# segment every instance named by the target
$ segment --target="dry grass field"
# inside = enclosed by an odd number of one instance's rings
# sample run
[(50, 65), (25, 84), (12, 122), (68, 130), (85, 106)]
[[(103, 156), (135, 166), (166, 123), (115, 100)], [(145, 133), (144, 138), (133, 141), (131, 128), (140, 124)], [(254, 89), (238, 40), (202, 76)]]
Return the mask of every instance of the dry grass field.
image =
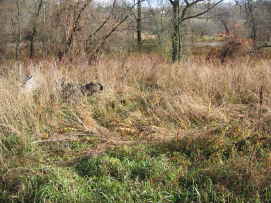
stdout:
[[(29, 63), (8, 61), (0, 66), (0, 202), (147, 202), (270, 202), (271, 196), (271, 82), (271, 60), (243, 58), (223, 65), (207, 63), (203, 60), (188, 59), (180, 64), (169, 64), (157, 55), (132, 55), (102, 59), (98, 64), (91, 66), (81, 63), (58, 63), (52, 60)], [(99, 82), (104, 85), (104, 90), (92, 96), (77, 96), (64, 99), (56, 89), (56, 81), (61, 78), (76, 83)], [(39, 74), (41, 84), (39, 88), (32, 92), (23, 91), (21, 82), (24, 74)]]

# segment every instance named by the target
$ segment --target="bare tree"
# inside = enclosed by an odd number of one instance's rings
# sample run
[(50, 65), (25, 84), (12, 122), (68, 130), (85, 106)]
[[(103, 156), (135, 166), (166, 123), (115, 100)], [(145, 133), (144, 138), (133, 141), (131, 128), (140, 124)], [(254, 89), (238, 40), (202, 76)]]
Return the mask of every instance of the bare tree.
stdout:
[[(96, 30), (89, 35), (86, 41), (87, 48), (86, 49), (87, 54), (89, 57), (89, 63), (92, 63), (90, 62), (93, 58), (94, 60), (98, 54), (99, 56), (99, 54), (101, 50), (104, 46), (106, 42), (113, 33), (118, 30), (118, 29), (123, 23), (127, 21), (127, 20), (132, 14), (133, 9), (139, 4), (146, 0), (137, 0), (137, 2), (136, 2), (131, 5), (127, 5), (126, 11), (123, 15), (122, 13), (119, 18), (113, 17), (119, 21), (112, 24), (110, 29), (107, 33), (103, 34), (100, 33), (100, 32), (104, 26), (110, 22), (110, 19), (115, 15), (113, 15), (116, 4), (116, 1), (113, 1), (112, 9), (111, 10), (109, 14), (105, 19), (98, 27)], [(94, 46), (90, 46), (91, 43), (93, 39), (97, 34), (101, 34), (100, 40)], [(140, 35), (141, 37), (141, 32)]]
[(256, 18), (255, 14), (256, 8), (255, 2), (252, 0), (245, 0), (244, 3), (245, 12), (248, 28), (249, 26), (250, 32), (249, 36), (253, 41), (254, 43), (254, 47), (256, 47), (257, 34), (257, 27)]
[[(182, 53), (182, 35), (181, 28), (184, 22), (191, 19), (199, 17), (207, 13), (218, 5), (223, 2), (223, 0), (219, 0), (211, 4), (209, 1), (205, 0), (190, 0), (192, 1), (186, 0), (183, 1), (179, 0), (169, 0), (170, 3), (172, 7), (172, 22), (173, 26), (172, 37), (172, 61), (174, 62), (181, 59)], [(202, 3), (206, 3), (206, 7), (194, 13), (192, 13), (192, 9), (197, 5), (198, 5)]]
[(22, 25), (21, 20), (22, 22), (21, 11), (21, 7), (22, 1), (18, 0), (16, 0), (15, 5), (16, 3), (16, 7), (15, 9), (16, 11), (13, 17), (12, 13), (11, 15), (12, 15), (10, 19), (11, 21), (11, 23), (12, 33), (10, 34), (14, 35), (15, 39), (15, 59), (17, 60), (18, 58), (20, 49), (19, 49), (21, 41), (22, 41)]
[(92, 44), (96, 35), (97, 34), (102, 30), (107, 23), (109, 23), (110, 20), (113, 16), (114, 10), (116, 6), (116, 2), (118, 1), (114, 0), (112, 4), (112, 7), (110, 12), (109, 13), (109, 14), (101, 23), (94, 31), (90, 33), (85, 41), (85, 51), (88, 55), (92, 50), (93, 49)]
[(229, 27), (231, 15), (230, 11), (223, 7), (219, 7), (218, 9), (217, 7), (215, 14), (214, 13), (213, 18), (219, 22), (223, 27), (226, 34), (230, 34), (231, 33), (230, 26)]
[(141, 0), (137, 0), (137, 42), (138, 50), (141, 51), (142, 47), (142, 7), (141, 2), (142, 4)]
[(75, 12), (74, 17), (73, 19), (74, 19), (71, 25), (69, 34), (67, 39), (65, 43), (64, 54), (65, 56), (68, 53), (71, 47), (75, 33), (81, 30), (79, 23), (82, 15), (84, 11), (90, 3), (93, 0), (86, 0), (80, 8), (80, 1), (77, 2), (75, 7), (75, 11), (76, 11), (77, 9), (77, 13)]
[(270, 24), (271, 18), (271, 14), (270, 10), (271, 6), (270, 2), (267, 0), (261, 0), (263, 1), (255, 0), (235, 0), (236, 6), (237, 4), (240, 8), (240, 14), (244, 17), (245, 23), (247, 30), (248, 35), (247, 37), (252, 40), (252, 49), (254, 50), (258, 50), (266, 47), (270, 47), (270, 44), (268, 42), (271, 36), (270, 32), (271, 30)]
[(21, 16), (21, 5), (22, 1), (18, 0), (16, 0), (16, 5), (17, 13), (16, 18), (18, 31), (17, 34), (16, 39), (15, 54), (15, 58), (17, 61), (17, 59), (19, 55), (19, 49), (22, 38)]
[(58, 57), (60, 61), (65, 55), (66, 55), (70, 52), (74, 39), (76, 33), (80, 31), (81, 31), (82, 27), (80, 25), (80, 21), (84, 12), (89, 5), (92, 1), (93, 0), (86, 0), (82, 2), (80, 1), (78, 1), (74, 3), (69, 7), (72, 9), (68, 9), (68, 12), (72, 14), (71, 15), (69, 19), (68, 18), (69, 22), (67, 22), (68, 26), (67, 34), (66, 38), (64, 42), (64, 49), (58, 51)]
[(38, 18), (39, 18), (43, 3), (44, 0), (39, 0), (37, 4), (37, 7), (35, 11), (34, 12), (32, 19), (32, 29), (30, 35), (28, 37), (30, 44), (29, 57), (32, 58), (33, 58), (33, 57), (35, 53), (34, 50), (35, 52), (34, 46), (35, 38), (37, 34), (37, 26)]
[(16, 1), (0, 1), (0, 27), (1, 25), (0, 34), (0, 60), (5, 57), (9, 54), (9, 52), (8, 48), (11, 48), (12, 46), (11, 42), (14, 42), (14, 39), (17, 39), (18, 31), (17, 21), (16, 14)]

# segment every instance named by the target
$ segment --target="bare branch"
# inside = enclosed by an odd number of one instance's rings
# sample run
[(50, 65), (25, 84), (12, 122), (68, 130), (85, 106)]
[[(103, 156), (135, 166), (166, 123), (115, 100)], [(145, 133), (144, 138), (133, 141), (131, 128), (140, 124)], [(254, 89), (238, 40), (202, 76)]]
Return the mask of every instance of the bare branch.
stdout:
[(264, 45), (256, 47), (256, 50), (259, 50), (265, 48), (271, 48), (271, 45), (265, 44)]
[(74, 21), (73, 22), (72, 29), (69, 36), (68, 37), (67, 41), (66, 42), (64, 51), (63, 55), (67, 54), (69, 52), (73, 39), (74, 35), (79, 29), (79, 24), (81, 16), (84, 11), (91, 2), (93, 0), (87, 0), (79, 10), (77, 15)]
[(198, 3), (203, 1), (205, 0), (196, 0), (190, 3), (189, 4), (188, 0), (185, 0), (186, 5), (182, 12), (182, 15), (180, 19), (183, 19), (185, 16), (189, 8)]
[(36, 23), (37, 25), (37, 18), (39, 17), (41, 9), (43, 4), (43, 0), (40, 0), (38, 6), (38, 8), (36, 12), (33, 17), (34, 17), (34, 20), (32, 29), (30, 37), (30, 52), (29, 57), (32, 58), (34, 54), (34, 43), (35, 37), (37, 33), (37, 28), (35, 27), (37, 27)]
[[(102, 42), (94, 49), (90, 55), (91, 56), (93, 56), (97, 54), (104, 45), (106, 41), (111, 35), (111, 34), (117, 30), (119, 26), (123, 24), (130, 16), (130, 12), (128, 12), (128, 13), (121, 21), (114, 25), (112, 29), (102, 38)], [(146, 0), (143, 0), (139, 1), (132, 5), (129, 9), (129, 11), (130, 11), (136, 7), (139, 2), (143, 2)]]
[[(181, 19), (181, 23), (182, 22), (186, 20), (198, 17), (203, 15), (207, 13), (212, 9), (218, 5), (219, 4), (223, 2), (223, 0), (220, 0), (214, 4), (210, 7), (209, 7), (205, 10), (197, 14), (186, 17), (184, 17)], [(204, 1), (202, 0), (197, 0), (198, 2), (200, 1)]]
[(104, 45), (106, 41), (111, 35), (112, 33), (116, 31), (118, 27), (122, 24), (128, 19), (129, 15), (126, 15), (122, 20), (113, 27), (109, 33), (104, 36), (102, 41), (94, 51), (91, 55), (92, 55), (95, 54), (93, 55), (97, 54)]
[(114, 9), (116, 5), (116, 0), (114, 0), (112, 6), (111, 12), (110, 13), (106, 18), (96, 30), (87, 37), (86, 43), (86, 47), (85, 48), (87, 52), (89, 50), (87, 50), (88, 48), (88, 44), (90, 40), (91, 40), (93, 36), (97, 34), (109, 21), (112, 16)]

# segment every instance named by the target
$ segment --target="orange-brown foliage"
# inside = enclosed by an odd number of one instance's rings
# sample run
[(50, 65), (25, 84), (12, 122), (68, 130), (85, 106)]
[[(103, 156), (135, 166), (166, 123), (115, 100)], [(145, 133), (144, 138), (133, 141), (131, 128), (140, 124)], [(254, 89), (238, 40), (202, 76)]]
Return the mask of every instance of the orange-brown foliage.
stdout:
[(214, 48), (210, 50), (206, 58), (206, 60), (210, 62), (214, 62), (219, 61), (220, 63), (224, 63), (229, 60), (232, 60), (237, 59), (241, 57), (249, 56), (250, 51), (253, 50), (253, 41), (249, 39), (241, 38), (239, 38), (235, 36), (229, 36), (227, 41), (222, 48)]

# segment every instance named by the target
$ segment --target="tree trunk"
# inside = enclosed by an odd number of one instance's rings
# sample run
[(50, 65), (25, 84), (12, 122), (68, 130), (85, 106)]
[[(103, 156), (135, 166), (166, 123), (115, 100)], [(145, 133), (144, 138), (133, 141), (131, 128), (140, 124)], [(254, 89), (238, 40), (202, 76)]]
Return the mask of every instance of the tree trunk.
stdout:
[(15, 56), (16, 60), (17, 60), (20, 54), (20, 44), (22, 39), (21, 24), (21, 7), (20, 0), (17, 0), (16, 2), (17, 12), (17, 16), (18, 30), (18, 34), (16, 38), (16, 45)]
[[(80, 30), (80, 21), (83, 13), (87, 7), (91, 2), (93, 0), (86, 0), (84, 4), (83, 4), (81, 8), (79, 6), (79, 2), (77, 2), (77, 6), (74, 11), (74, 15), (73, 17), (74, 19), (70, 29), (71, 29), (68, 37), (65, 43), (65, 46), (63, 51), (59, 51), (58, 56), (59, 60), (62, 60), (63, 56), (67, 55), (69, 53), (72, 46), (75, 34)], [(76, 10), (77, 8), (78, 10), (78, 11)]]
[(173, 25), (172, 42), (172, 62), (176, 62), (178, 59), (180, 54), (179, 53), (180, 36), (179, 29), (179, 0), (175, 0), (172, 4), (173, 14), (172, 21)]
[(178, 50), (177, 61), (180, 61), (183, 53), (182, 54), (183, 49), (182, 49), (183, 47), (183, 43), (182, 45), (183, 40), (183, 36), (182, 32), (181, 27), (183, 28), (180, 21), (179, 22), (179, 17), (178, 20)]
[(137, 0), (137, 46), (139, 51), (143, 50), (142, 49), (142, 9), (141, 0)]
[(245, 9), (247, 20), (248, 26), (249, 24), (250, 32), (250, 37), (253, 41), (253, 48), (256, 48), (257, 34), (257, 25), (255, 17), (255, 6), (253, 1), (251, 0), (247, 0), (245, 4)]
[(40, 15), (40, 12), (42, 8), (43, 2), (43, 0), (40, 0), (38, 6), (37, 11), (33, 17), (34, 19), (32, 20), (34, 20), (32, 28), (32, 30), (30, 38), (30, 50), (29, 57), (32, 58), (33, 58), (34, 54), (34, 43), (37, 32), (37, 21)]
[(37, 28), (33, 27), (32, 34), (30, 40), (30, 48), (29, 57), (32, 58), (33, 58), (34, 54), (34, 40), (36, 33), (36, 29)]
[(230, 34), (230, 30), (228, 26), (226, 21), (222, 19), (220, 21), (224, 28), (226, 34), (229, 35)]
[(186, 0), (182, 1), (184, 3), (182, 7), (182, 11), (180, 14), (180, 0), (169, 0), (170, 3), (172, 7), (173, 12), (172, 21), (173, 26), (172, 39), (172, 61), (175, 62), (181, 59), (182, 55), (182, 38), (184, 34), (184, 33), (180, 32), (180, 27), (184, 27), (181, 25), (185, 25), (183, 23), (188, 20), (191, 19), (199, 17), (207, 13), (212, 9), (222, 2), (224, 0), (219, 0), (210, 6), (209, 6), (204, 10), (192, 15), (187, 15), (193, 6), (197, 4), (199, 4), (204, 0), (194, 0), (190, 1)]

